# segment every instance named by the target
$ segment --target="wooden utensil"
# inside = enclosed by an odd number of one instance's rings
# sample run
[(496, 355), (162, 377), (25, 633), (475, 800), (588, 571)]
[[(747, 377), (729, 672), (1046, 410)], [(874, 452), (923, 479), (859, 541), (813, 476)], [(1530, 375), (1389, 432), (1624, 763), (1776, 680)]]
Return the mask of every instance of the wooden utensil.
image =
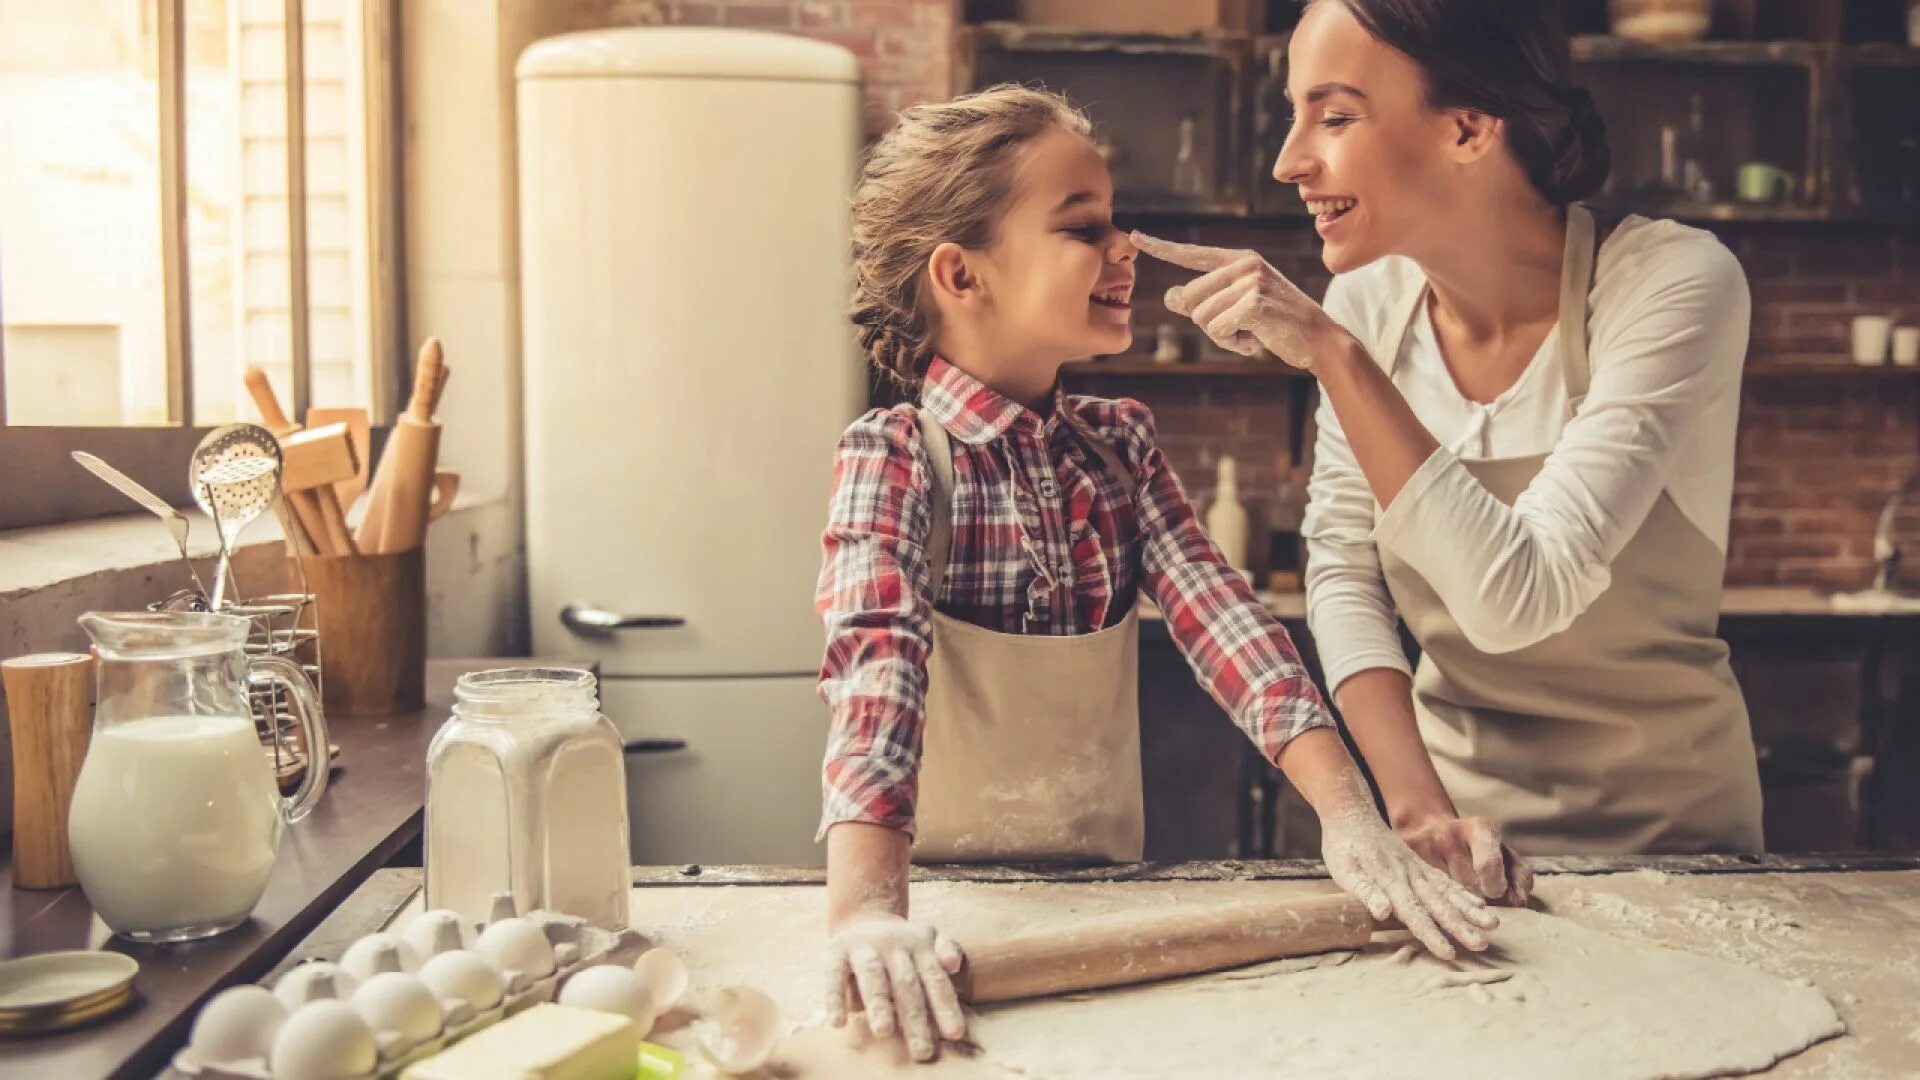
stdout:
[[(279, 515), (283, 529), (287, 532), (289, 546), (301, 554), (327, 553), (327, 524), (318, 500), (307, 494), (287, 491), (285, 501), (297, 521), (289, 522), (284, 514)], [(258, 366), (250, 366), (244, 371), (243, 380), (265, 427), (279, 440), (302, 430), (300, 425), (290, 419), (280, 405), (267, 374)]]
[(92, 659), (86, 654), (50, 653), (24, 656), (0, 662), (0, 680), (4, 681), (12, 741), (14, 788), (12, 878), (15, 887), (30, 889), (61, 888), (79, 883), (68, 846), (68, 817), (75, 785), (91, 739)]
[(304, 494), (310, 496), (322, 520), (326, 542), (325, 555), (358, 554), (343, 513), (334, 485), (350, 479), (359, 472), (359, 461), (353, 449), (348, 424), (341, 422), (288, 435), (280, 439), (283, 458), (282, 489), (290, 496)]
[(368, 497), (368, 510), (355, 535), (362, 552), (392, 554), (419, 546), (424, 538), (441, 429), (433, 417), (449, 376), (439, 340), (429, 337), (419, 352), (412, 395), (407, 410), (398, 418), (375, 473)]
[(1087, 920), (1063, 930), (1029, 932), (995, 941), (964, 944), (968, 962), (954, 982), (963, 1001), (975, 1004), (1015, 1000), (1133, 984), (1236, 967), (1293, 956), (1364, 947), (1377, 927), (1363, 905), (1352, 897), (1344, 894), (1238, 902), (1208, 909), (1119, 915)]
[(314, 408), (307, 410), (306, 427), (310, 429), (337, 423), (347, 423), (351, 443), (360, 466), (352, 479), (333, 485), (341, 508), (350, 512), (355, 502), (366, 490), (372, 469), (371, 426), (368, 410), (359, 408)]

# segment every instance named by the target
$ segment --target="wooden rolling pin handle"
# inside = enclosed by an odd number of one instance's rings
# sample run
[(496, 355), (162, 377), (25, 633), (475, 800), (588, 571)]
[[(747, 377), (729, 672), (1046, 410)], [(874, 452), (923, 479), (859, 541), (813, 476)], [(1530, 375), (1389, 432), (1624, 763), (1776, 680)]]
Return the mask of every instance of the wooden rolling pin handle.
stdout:
[(1213, 909), (1101, 918), (1059, 931), (1029, 933), (963, 947), (968, 961), (954, 983), (963, 1001), (974, 1004), (1016, 1000), (1139, 983), (1227, 969), (1281, 958), (1365, 947), (1377, 926), (1358, 899), (1340, 895), (1229, 904)]
[(30, 889), (61, 888), (79, 883), (68, 845), (68, 818), (73, 793), (90, 742), (93, 659), (85, 654), (54, 653), (24, 656), (0, 662), (0, 677), (4, 682), (13, 746), (14, 804), (12, 879), (15, 887)]
[(278, 438), (299, 430), (299, 425), (291, 420), (280, 406), (267, 374), (258, 366), (248, 366), (243, 378), (266, 427)]
[(406, 414), (423, 423), (431, 423), (445, 389), (448, 373), (441, 344), (437, 338), (428, 338), (423, 344), (417, 358), (415, 378)]

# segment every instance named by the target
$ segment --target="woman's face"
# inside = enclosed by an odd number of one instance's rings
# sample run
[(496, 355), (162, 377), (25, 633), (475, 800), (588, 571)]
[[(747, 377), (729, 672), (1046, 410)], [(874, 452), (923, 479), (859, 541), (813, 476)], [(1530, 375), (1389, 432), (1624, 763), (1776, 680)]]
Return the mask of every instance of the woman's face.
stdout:
[(1114, 228), (1112, 217), (1113, 184), (1104, 160), (1086, 137), (1058, 128), (1034, 139), (1021, 153), (1013, 185), (1014, 199), (997, 226), (995, 239), (977, 263), (991, 306), (987, 333), (1006, 353), (1051, 362), (1124, 352), (1132, 344), (1131, 299), (1137, 253), (1127, 236)]
[(1317, 0), (1309, 6), (1290, 44), (1287, 93), (1295, 108), (1291, 131), (1275, 164), (1274, 177), (1296, 186), (1316, 216), (1316, 229), (1324, 240), (1323, 263), (1336, 274), (1353, 270), (1388, 255), (1418, 250), (1424, 233), (1444, 227), (1457, 178), (1455, 149), (1461, 132), (1452, 115), (1427, 107), (1423, 72), (1409, 57), (1372, 37), (1338, 0)]

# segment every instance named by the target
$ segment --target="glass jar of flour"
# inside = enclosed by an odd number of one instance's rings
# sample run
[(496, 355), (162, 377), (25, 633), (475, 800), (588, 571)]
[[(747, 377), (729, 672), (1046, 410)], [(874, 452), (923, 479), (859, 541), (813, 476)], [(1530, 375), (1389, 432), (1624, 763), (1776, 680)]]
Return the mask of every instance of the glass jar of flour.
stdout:
[(456, 684), (453, 714), (435, 736), (428, 752), (425, 852), (426, 905), (459, 912), (469, 923), (489, 920), (495, 894), (510, 894), (517, 914), (539, 909), (575, 915), (608, 930), (627, 926), (630, 879), (625, 771), (621, 737), (599, 708), (596, 680), (589, 672), (567, 669), (499, 669), (463, 675)]

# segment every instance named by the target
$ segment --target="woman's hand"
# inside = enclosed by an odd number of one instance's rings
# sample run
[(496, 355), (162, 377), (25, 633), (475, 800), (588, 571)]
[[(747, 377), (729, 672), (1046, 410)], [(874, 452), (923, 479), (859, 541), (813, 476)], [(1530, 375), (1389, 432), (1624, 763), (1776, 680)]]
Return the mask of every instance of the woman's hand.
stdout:
[(1379, 817), (1370, 804), (1322, 815), (1323, 859), (1335, 883), (1364, 903), (1375, 920), (1395, 917), (1435, 955), (1450, 960), (1456, 955), (1455, 942), (1475, 952), (1488, 947), (1486, 932), (1498, 927), (1498, 919), (1482, 899), (1424, 861)]
[(934, 927), (884, 911), (875, 911), (851, 917), (830, 939), (830, 975), (825, 1006), (830, 1024), (843, 1027), (851, 1010), (850, 993), (856, 987), (872, 1033), (881, 1039), (900, 1031), (914, 1060), (927, 1061), (934, 1057), (938, 1037), (953, 1041), (966, 1037), (966, 1021), (951, 977), (964, 965), (961, 947)]
[(1247, 356), (1256, 356), (1261, 345), (1292, 366), (1310, 371), (1323, 349), (1346, 332), (1316, 303), (1256, 253), (1176, 243), (1133, 232), (1130, 239), (1142, 252), (1186, 269), (1202, 272), (1202, 277), (1168, 290), (1164, 303), (1174, 313), (1191, 318), (1219, 347)]
[(1396, 830), (1409, 847), (1430, 865), (1446, 872), (1454, 880), (1488, 899), (1519, 907), (1526, 906), (1534, 884), (1534, 872), (1528, 864), (1503, 843), (1499, 824), (1481, 817), (1460, 818), (1450, 815), (1435, 815), (1397, 826)]

